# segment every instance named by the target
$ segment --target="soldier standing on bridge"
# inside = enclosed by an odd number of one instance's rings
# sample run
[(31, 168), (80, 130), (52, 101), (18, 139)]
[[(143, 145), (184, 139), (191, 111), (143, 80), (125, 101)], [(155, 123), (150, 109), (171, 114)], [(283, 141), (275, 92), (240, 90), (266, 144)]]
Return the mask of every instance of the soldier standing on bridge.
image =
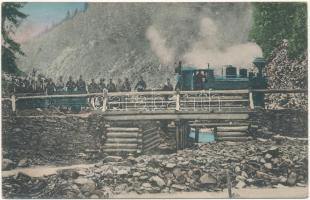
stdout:
[(114, 84), (112, 79), (111, 78), (107, 86), (108, 92), (116, 92), (116, 88), (115, 84)]
[(66, 83), (67, 91), (69, 94), (73, 93), (76, 87), (76, 85), (74, 81), (72, 80), (72, 76), (69, 76), (69, 81)]
[[(167, 78), (167, 82), (165, 84), (163, 88), (163, 91), (173, 91), (173, 87), (171, 83), (170, 84), (170, 80), (171, 79)], [(165, 102), (166, 101), (167, 101), (169, 97), (169, 95), (164, 95)]]
[(97, 84), (95, 83), (95, 79), (91, 79), (91, 82), (88, 86), (88, 92), (90, 93), (94, 93), (98, 92), (98, 88), (99, 89)]
[(142, 75), (141, 77), (140, 75), (140, 79), (137, 83), (135, 87), (135, 91), (136, 90), (139, 92), (141, 92), (145, 90), (146, 86), (145, 80), (144, 82)]
[(121, 91), (127, 92), (131, 91), (131, 86), (129, 81), (128, 78), (125, 78), (125, 80), (122, 86)]
[(163, 88), (163, 91), (173, 91), (173, 87), (171, 83), (169, 78), (167, 78), (167, 82), (165, 84)]
[(56, 85), (54, 83), (51, 78), (47, 80), (46, 91), (47, 94), (49, 95), (53, 95), (56, 89)]
[(77, 90), (78, 92), (83, 94), (87, 92), (86, 87), (86, 83), (83, 79), (81, 74), (80, 77), (78, 81), (77, 82)]
[(60, 75), (59, 79), (56, 84), (56, 91), (59, 92), (64, 92), (65, 86), (64, 82), (63, 81), (63, 77), (61, 76)]
[(100, 78), (99, 87), (98, 85), (100, 92), (104, 92), (102, 91), (107, 88), (105, 83), (105, 79), (104, 78)]
[[(95, 82), (95, 79), (91, 79), (91, 82), (88, 86), (88, 92), (91, 93), (95, 93), (99, 91), (99, 87), (98, 86)], [(94, 97), (90, 97), (89, 99), (89, 103), (94, 106), (95, 104), (96, 98)]]
[(123, 86), (122, 81), (119, 77), (118, 80), (118, 81), (116, 85), (116, 91), (118, 92), (122, 91), (122, 84)]

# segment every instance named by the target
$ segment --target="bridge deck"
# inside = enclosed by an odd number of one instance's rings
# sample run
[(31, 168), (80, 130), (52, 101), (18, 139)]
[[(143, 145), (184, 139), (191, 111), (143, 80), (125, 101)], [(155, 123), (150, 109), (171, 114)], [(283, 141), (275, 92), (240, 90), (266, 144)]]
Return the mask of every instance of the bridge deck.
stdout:
[(213, 112), (213, 113), (206, 111), (172, 111), (166, 110), (168, 111), (143, 111), (135, 112), (131, 111), (113, 112), (109, 112), (101, 113), (107, 121), (108, 120), (113, 120), (111, 121), (118, 120), (122, 121), (125, 120), (179, 120), (184, 119), (191, 120), (195, 119), (200, 120), (217, 120), (215, 119), (224, 120), (244, 120), (248, 119), (250, 111), (234, 112)]

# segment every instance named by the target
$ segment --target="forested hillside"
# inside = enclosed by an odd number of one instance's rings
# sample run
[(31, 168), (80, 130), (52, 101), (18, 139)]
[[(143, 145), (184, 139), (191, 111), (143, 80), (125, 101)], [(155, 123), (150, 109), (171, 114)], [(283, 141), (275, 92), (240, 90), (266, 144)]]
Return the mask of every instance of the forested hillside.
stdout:
[[(250, 37), (261, 46), (264, 55), (267, 60), (266, 73), (268, 81), (268, 88), (281, 89), (287, 88), (294, 89), (307, 88), (307, 74), (308, 68), (307, 63), (308, 59), (307, 54), (307, 7), (306, 3), (255, 3), (254, 8), (253, 17), (254, 21), (251, 32)], [(269, 103), (268, 106), (271, 108), (300, 108), (306, 110), (307, 108), (307, 95), (303, 94), (274, 94), (266, 96)]]

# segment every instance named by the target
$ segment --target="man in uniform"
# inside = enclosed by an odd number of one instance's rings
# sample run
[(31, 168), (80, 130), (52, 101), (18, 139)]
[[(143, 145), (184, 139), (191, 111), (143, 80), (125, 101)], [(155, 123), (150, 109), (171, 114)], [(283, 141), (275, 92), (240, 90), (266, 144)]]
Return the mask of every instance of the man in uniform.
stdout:
[(53, 95), (56, 89), (56, 85), (54, 83), (51, 78), (49, 79), (48, 79), (46, 87), (46, 93), (49, 95)]
[(167, 78), (167, 82), (165, 84), (163, 88), (163, 91), (173, 91), (173, 87), (171, 83), (169, 78)]
[(59, 79), (56, 84), (56, 91), (59, 92), (63, 92), (65, 88), (65, 85), (63, 81), (63, 77), (61, 76), (60, 75)]
[[(90, 93), (94, 93), (98, 92), (99, 88), (97, 84), (96, 84), (94, 79), (91, 79), (91, 82), (88, 86), (88, 92)], [(95, 102), (96, 98), (94, 97), (90, 97), (89, 99), (89, 103), (92, 103), (90, 104), (95, 105)]]
[(108, 92), (116, 92), (116, 87), (111, 78), (107, 86)]
[(131, 91), (131, 86), (129, 81), (128, 78), (125, 78), (125, 80), (122, 86), (121, 91), (127, 92)]
[(122, 91), (122, 81), (119, 77), (118, 80), (118, 81), (116, 85), (116, 91), (118, 92)]
[(195, 78), (196, 84), (196, 90), (203, 90), (204, 86), (203, 83), (204, 85), (204, 80), (205, 76), (202, 71), (203, 70), (198, 70), (200, 71), (196, 74)]
[(66, 83), (67, 91), (70, 95), (71, 92), (72, 94), (74, 90), (75, 90), (76, 86), (75, 82), (72, 80), (72, 76), (69, 76), (69, 81)]
[(99, 87), (100, 92), (104, 92), (102, 91), (107, 88), (105, 83), (105, 79), (104, 78), (100, 78)]
[(82, 77), (82, 75), (80, 75), (80, 77), (78, 81), (77, 82), (77, 91), (83, 94), (84, 93), (86, 93), (86, 84)]
[(94, 79), (91, 79), (91, 82), (88, 86), (88, 92), (90, 93), (94, 93), (98, 92), (98, 85), (96, 84)]
[(146, 87), (146, 85), (145, 81), (144, 81), (142, 76), (140, 76), (140, 79), (137, 83), (135, 87), (135, 91), (136, 90), (139, 92), (144, 91)]

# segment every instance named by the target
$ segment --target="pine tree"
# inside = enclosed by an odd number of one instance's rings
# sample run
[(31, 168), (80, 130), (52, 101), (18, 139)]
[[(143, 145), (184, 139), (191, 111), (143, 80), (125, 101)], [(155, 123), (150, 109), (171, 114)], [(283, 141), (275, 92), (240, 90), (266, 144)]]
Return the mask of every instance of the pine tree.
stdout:
[(73, 16), (76, 16), (78, 12), (78, 9), (75, 9)]
[(27, 15), (19, 11), (19, 9), (23, 7), (26, 3), (22, 3), (4, 2), (6, 3), (2, 3), (2, 22), (1, 29), (3, 42), (2, 43), (2, 70), (9, 73), (19, 73), (20, 71), (17, 66), (16, 61), (16, 54), (24, 55), (24, 54), (21, 49), (19, 44), (12, 39), (12, 35), (15, 33), (15, 29), (20, 25), (21, 21), (27, 17)]
[(67, 13), (65, 19), (69, 19), (70, 17), (70, 11), (67, 11)]
[(86, 2), (85, 1), (84, 6), (83, 12), (84, 12), (88, 9), (89, 5), (89, 4), (90, 3)]

